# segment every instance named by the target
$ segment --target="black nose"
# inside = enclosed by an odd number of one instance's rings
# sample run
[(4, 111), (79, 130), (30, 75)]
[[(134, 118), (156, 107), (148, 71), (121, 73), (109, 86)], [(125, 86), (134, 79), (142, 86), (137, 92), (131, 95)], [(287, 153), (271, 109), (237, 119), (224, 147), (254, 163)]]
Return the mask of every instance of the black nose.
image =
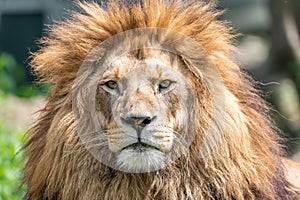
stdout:
[(153, 118), (146, 116), (131, 116), (133, 117), (122, 118), (122, 120), (123, 122), (132, 126), (136, 129), (139, 128), (143, 128), (151, 123), (156, 117), (151, 117)]

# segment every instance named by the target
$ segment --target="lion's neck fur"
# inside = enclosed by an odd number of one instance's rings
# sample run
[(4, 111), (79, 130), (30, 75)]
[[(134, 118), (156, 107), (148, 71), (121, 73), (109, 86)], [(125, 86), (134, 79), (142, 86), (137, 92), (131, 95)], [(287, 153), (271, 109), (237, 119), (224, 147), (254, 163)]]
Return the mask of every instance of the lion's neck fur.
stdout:
[[(260, 142), (264, 141), (264, 145), (259, 151), (255, 148), (260, 144), (253, 144), (254, 140), (251, 135), (255, 128), (250, 128), (251, 122), (247, 122), (247, 118), (241, 114), (236, 115), (235, 113), (241, 113), (232, 94), (227, 94), (227, 110), (226, 123), (223, 127), (222, 136), (215, 149), (204, 157), (199, 157), (199, 144), (193, 144), (188, 153), (162, 170), (146, 174), (131, 174), (114, 170), (99, 163), (82, 145), (76, 131), (70, 105), (62, 111), (58, 111), (52, 120), (52, 124), (47, 135), (39, 136), (47, 140), (46, 144), (33, 143), (30, 154), (35, 153), (37, 157), (30, 157), (29, 163), (35, 163), (35, 165), (26, 167), (28, 171), (26, 179), (30, 183), (29, 194), (38, 196), (42, 199), (94, 199), (98, 197), (105, 199), (219, 199), (292, 199), (292, 191), (289, 195), (290, 186), (283, 175), (279, 158), (275, 151), (279, 151), (273, 140), (264, 136), (255, 134), (255, 137), (261, 137)], [(45, 115), (41, 122), (47, 120), (47, 115)], [(42, 134), (38, 130), (34, 135)], [(237, 128), (235, 124), (241, 124)], [(43, 145), (42, 149), (39, 145)]]

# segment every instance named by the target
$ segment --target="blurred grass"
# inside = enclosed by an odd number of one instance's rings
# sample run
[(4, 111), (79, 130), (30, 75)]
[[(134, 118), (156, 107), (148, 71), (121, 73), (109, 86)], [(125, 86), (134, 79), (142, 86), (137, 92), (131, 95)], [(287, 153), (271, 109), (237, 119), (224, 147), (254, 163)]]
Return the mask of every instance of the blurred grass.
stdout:
[(22, 153), (18, 153), (21, 147), (25, 131), (18, 131), (16, 130), (6, 122), (0, 119), (0, 145), (1, 149), (0, 158), (0, 200), (17, 200), (21, 199), (24, 192), (24, 188), (19, 188), (22, 175), (22, 169), (24, 162), (21, 161)]
[[(17, 200), (22, 199), (24, 192), (24, 188), (20, 188), (20, 185), (22, 177), (22, 169), (24, 165), (24, 161), (22, 161), (22, 152), (19, 152), (21, 148), (23, 141), (24, 136), (26, 131), (17, 129), (15, 123), (6, 120), (4, 116), (0, 116), (0, 200)], [(18, 64), (12, 56), (6, 53), (0, 53), (0, 100), (1, 106), (5, 106), (3, 103), (8, 95), (12, 95), (20, 97), (33, 97), (41, 94), (40, 90), (37, 86), (33, 86), (25, 80), (25, 71), (23, 66)]]

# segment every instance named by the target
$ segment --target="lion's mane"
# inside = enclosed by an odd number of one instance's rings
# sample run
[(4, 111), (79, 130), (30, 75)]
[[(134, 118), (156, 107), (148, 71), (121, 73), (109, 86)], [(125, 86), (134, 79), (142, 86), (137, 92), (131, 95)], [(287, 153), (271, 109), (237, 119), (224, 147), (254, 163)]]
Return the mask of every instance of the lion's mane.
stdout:
[[(33, 55), (31, 63), (36, 73), (40, 76), (42, 81), (53, 84), (51, 91), (44, 108), (40, 112), (40, 116), (28, 134), (29, 138), (24, 147), (26, 154), (27, 162), (23, 181), (28, 187), (26, 195), (26, 199), (173, 199), (293, 199), (296, 193), (285, 178), (280, 157), (282, 153), (280, 142), (276, 129), (272, 124), (268, 116), (269, 108), (253, 86), (253, 81), (239, 69), (237, 65), (231, 60), (230, 55), (235, 49), (233, 45), (233, 35), (230, 28), (226, 22), (217, 20), (222, 12), (217, 11), (213, 4), (204, 1), (160, 0), (146, 0), (141, 3), (128, 3), (121, 1), (111, 1), (102, 8), (97, 3), (78, 3), (85, 13), (74, 12), (68, 20), (59, 23), (50, 28), (49, 35), (40, 40), (41, 49)], [(219, 130), (221, 137), (217, 145), (211, 153), (201, 158), (193, 150), (201, 133), (200, 128), (188, 153), (182, 157), (171, 167), (154, 172), (141, 174), (127, 173), (114, 170), (98, 162), (84, 147), (76, 132), (74, 117), (72, 111), (72, 97), (71, 93), (75, 78), (81, 64), (91, 50), (101, 42), (116, 34), (132, 29), (153, 27), (169, 29), (187, 36), (199, 43), (203, 48), (211, 61), (219, 71), (223, 85), (229, 94), (226, 98), (225, 120), (223, 128)], [(200, 115), (189, 123), (199, 126), (208, 123), (205, 117)], [(199, 88), (194, 88), (196, 94), (200, 93)], [(196, 83), (197, 79), (191, 80)]]

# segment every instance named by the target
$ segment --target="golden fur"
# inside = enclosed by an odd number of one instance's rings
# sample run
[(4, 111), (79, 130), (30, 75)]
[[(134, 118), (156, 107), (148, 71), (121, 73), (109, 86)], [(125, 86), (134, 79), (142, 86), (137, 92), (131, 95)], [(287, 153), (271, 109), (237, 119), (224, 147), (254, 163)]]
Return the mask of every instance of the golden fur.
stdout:
[[(288, 181), (284, 174), (284, 167), (281, 160), (282, 152), (276, 128), (272, 124), (268, 116), (268, 107), (252, 84), (251, 79), (241, 71), (237, 65), (230, 59), (230, 53), (235, 50), (232, 44), (233, 37), (226, 22), (215, 20), (222, 13), (214, 9), (214, 5), (203, 1), (161, 0), (145, 0), (142, 4), (111, 1), (105, 9), (94, 3), (79, 3), (85, 14), (73, 13), (71, 18), (52, 27), (48, 36), (41, 40), (41, 49), (33, 55), (32, 65), (35, 71), (45, 82), (54, 84), (45, 107), (40, 111), (40, 116), (35, 125), (29, 132), (29, 139), (25, 146), (27, 162), (23, 181), (28, 187), (25, 199), (166, 199), (278, 199), (296, 199), (298, 194), (293, 186)], [(182, 126), (192, 127), (195, 132), (195, 138), (187, 153), (183, 155), (175, 162), (156, 172), (144, 173), (127, 173), (112, 169), (98, 162), (83, 145), (76, 131), (72, 106), (72, 88), (79, 68), (86, 57), (99, 43), (118, 33), (136, 28), (145, 28), (148, 27), (166, 28), (193, 38), (206, 52), (194, 52), (190, 49), (185, 49), (185, 58), (180, 70), (185, 73), (186, 80), (191, 86), (197, 98), (197, 104), (192, 105), (195, 110), (190, 121)], [(214, 79), (208, 68), (204, 71), (199, 72), (192, 56), (200, 59), (199, 63), (217, 68), (220, 74), (220, 79), (224, 86), (226, 99), (223, 128), (218, 130), (218, 116), (211, 114), (211, 101), (213, 97), (203, 83), (200, 72), (205, 74), (214, 84)], [(203, 157), (199, 157), (199, 147), (211, 121), (216, 122), (215, 133), (220, 136), (215, 148)], [(222, 104), (222, 98), (215, 102)]]

